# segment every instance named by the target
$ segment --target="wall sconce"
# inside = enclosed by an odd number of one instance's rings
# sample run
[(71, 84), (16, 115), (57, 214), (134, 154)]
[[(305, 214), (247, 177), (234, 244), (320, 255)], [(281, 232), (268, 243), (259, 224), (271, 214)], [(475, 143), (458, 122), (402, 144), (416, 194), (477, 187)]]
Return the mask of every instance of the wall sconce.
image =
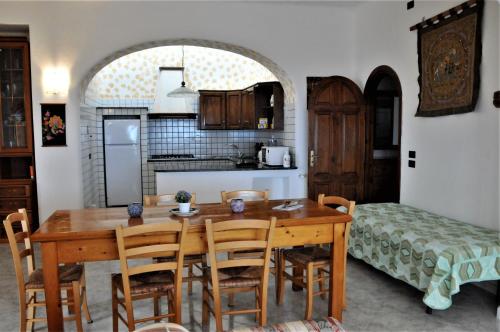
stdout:
[(63, 68), (47, 68), (43, 73), (43, 85), (45, 93), (49, 95), (58, 96), (66, 96), (69, 86), (69, 74), (67, 69)]

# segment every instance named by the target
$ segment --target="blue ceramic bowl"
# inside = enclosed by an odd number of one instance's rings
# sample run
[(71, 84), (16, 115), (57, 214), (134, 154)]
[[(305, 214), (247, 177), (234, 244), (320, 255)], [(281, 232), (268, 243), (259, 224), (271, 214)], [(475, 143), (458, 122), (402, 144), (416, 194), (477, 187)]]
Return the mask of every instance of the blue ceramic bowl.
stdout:
[(245, 205), (243, 199), (232, 199), (230, 203), (231, 210), (235, 213), (240, 213), (244, 211)]
[(143, 207), (142, 204), (138, 202), (135, 202), (128, 205), (128, 213), (130, 217), (135, 218), (141, 217), (143, 211)]

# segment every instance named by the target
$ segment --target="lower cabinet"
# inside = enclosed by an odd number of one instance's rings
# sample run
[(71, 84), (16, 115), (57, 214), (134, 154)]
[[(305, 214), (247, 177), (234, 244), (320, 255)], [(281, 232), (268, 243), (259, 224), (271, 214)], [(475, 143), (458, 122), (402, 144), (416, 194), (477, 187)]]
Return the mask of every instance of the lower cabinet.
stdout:
[[(33, 215), (33, 211), (36, 210), (36, 200), (34, 196), (34, 189), (32, 183), (33, 181), (29, 179), (19, 179), (17, 180), (0, 180), (0, 217), (2, 221), (11, 213), (18, 212), (18, 210), (24, 208), (27, 210), (31, 231), (34, 232), (38, 227), (38, 223), (34, 223)], [(6, 241), (6, 234), (2, 224), (0, 228), (0, 241)]]

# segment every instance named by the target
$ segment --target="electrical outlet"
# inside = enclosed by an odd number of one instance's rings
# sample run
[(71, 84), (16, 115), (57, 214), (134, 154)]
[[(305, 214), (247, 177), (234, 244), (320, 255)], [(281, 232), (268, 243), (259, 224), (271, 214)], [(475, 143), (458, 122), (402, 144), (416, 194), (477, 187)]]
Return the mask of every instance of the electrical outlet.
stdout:
[(415, 168), (416, 164), (415, 160), (409, 160), (408, 163), (408, 167), (413, 168)]
[(409, 158), (415, 159), (416, 157), (416, 152), (414, 151), (409, 151)]
[(413, 0), (409, 1), (407, 3), (407, 10), (409, 10), (413, 8), (414, 8), (415, 4), (415, 1)]

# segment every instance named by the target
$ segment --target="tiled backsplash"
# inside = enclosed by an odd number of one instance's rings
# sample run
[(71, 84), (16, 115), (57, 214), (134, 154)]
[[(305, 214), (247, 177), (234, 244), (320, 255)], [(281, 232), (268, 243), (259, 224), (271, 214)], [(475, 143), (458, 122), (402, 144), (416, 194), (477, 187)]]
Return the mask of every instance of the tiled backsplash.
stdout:
[(247, 156), (252, 157), (255, 155), (255, 143), (260, 142), (266, 144), (268, 140), (274, 136), (278, 141), (279, 146), (283, 144), (283, 132), (248, 130), (198, 130), (198, 120), (190, 119), (160, 119), (156, 120), (150, 120), (148, 124), (149, 156), (156, 154), (192, 154), (196, 157), (201, 158), (237, 156), (237, 150), (229, 145), (233, 144), (238, 146), (239, 150)]
[(81, 139), (84, 200), (85, 207), (105, 207), (105, 185), (103, 139), (103, 115), (140, 115), (141, 123), (141, 146), (143, 195), (156, 194), (156, 188), (154, 168), (155, 163), (147, 163), (147, 158), (154, 154), (192, 154), (199, 158), (237, 156), (237, 151), (230, 144), (236, 144), (241, 152), (250, 157), (255, 156), (255, 142), (261, 142), (266, 143), (273, 135), (280, 145), (290, 145), (291, 139), (285, 140), (287, 132), (281, 132), (250, 130), (198, 130), (197, 120), (187, 119), (165, 119), (147, 120), (148, 109), (140, 107), (121, 108), (87, 108), (81, 110)]

